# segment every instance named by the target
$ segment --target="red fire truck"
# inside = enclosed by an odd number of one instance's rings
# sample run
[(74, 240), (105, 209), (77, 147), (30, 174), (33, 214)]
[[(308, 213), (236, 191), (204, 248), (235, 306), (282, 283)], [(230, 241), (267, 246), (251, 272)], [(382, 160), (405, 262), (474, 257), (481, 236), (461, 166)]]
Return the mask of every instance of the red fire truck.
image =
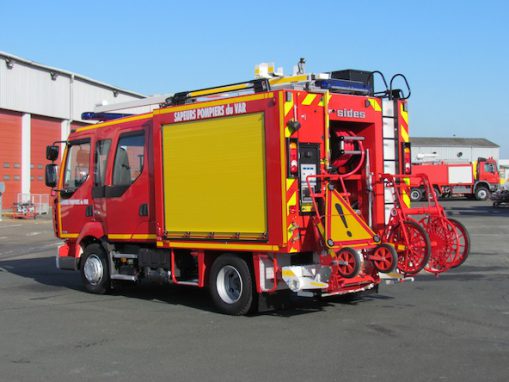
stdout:
[[(65, 148), (58, 176), (56, 162), (46, 166), (46, 184), (54, 189), (53, 207), (55, 234), (64, 241), (57, 254), (57, 266), (61, 269), (80, 270), (85, 289), (94, 293), (105, 293), (121, 282), (139, 282), (144, 279), (209, 288), (215, 305), (223, 313), (239, 315), (254, 309), (259, 298), (287, 289), (304, 296), (327, 296), (376, 289), (382, 277), (400, 279), (423, 268), (429, 256), (429, 240), (423, 228), (417, 224), (400, 224), (394, 232), (386, 233), (387, 223), (394, 210), (401, 208), (382, 174), (409, 174), (411, 166), (408, 133), (407, 100), (410, 90), (393, 89), (393, 82), (399, 79), (408, 85), (403, 75), (395, 75), (388, 86), (380, 72), (344, 70), (318, 74), (297, 74), (285, 77), (272, 72), (248, 82), (174, 94), (158, 109), (142, 115), (92, 114), (87, 115), (102, 122), (74, 130), (63, 144)], [(47, 160), (55, 161), (59, 156), (59, 145), (55, 143), (47, 148)], [(380, 76), (387, 89), (375, 93), (374, 75)], [(424, 263), (417, 266), (412, 258), (416, 253)], [(408, 203), (408, 191), (402, 190), (404, 203)], [(410, 249), (409, 241), (422, 247)], [(407, 271), (395, 273), (396, 267)]]
[[(440, 196), (447, 197), (461, 195), (465, 195), (470, 197), (474, 197), (478, 200), (487, 200), (491, 193), (498, 189), (500, 181), (496, 160), (491, 158), (478, 158), (478, 160), (472, 163), (447, 163), (445, 162), (414, 164), (413, 172), (427, 175), (430, 181), (434, 185), (436, 193)], [(417, 201), (425, 197), (425, 193), (422, 187), (414, 181), (410, 195), (412, 200)]]

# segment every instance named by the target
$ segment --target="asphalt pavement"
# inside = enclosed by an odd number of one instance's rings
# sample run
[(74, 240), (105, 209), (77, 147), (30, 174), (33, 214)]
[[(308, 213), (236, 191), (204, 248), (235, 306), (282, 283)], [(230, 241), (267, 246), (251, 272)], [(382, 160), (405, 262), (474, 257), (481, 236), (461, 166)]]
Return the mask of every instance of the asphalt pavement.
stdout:
[(0, 381), (138, 380), (159, 381), (392, 381), (507, 381), (509, 373), (509, 208), (492, 208), (489, 202), (463, 201), (446, 201), (445, 206), (449, 214), (465, 224), (471, 235), (472, 251), (465, 264), (436, 278), (428, 274), (418, 275), (413, 283), (381, 286), (378, 294), (351, 301), (340, 298), (317, 301), (302, 299), (290, 300), (288, 308), (245, 317), (231, 317), (215, 313), (206, 290), (150, 285), (122, 289), (111, 295), (101, 296), (86, 293), (81, 286), (79, 273), (56, 270), (54, 256), (59, 241), (53, 237), (51, 220), (43, 219), (33, 221), (4, 219), (0, 224)]

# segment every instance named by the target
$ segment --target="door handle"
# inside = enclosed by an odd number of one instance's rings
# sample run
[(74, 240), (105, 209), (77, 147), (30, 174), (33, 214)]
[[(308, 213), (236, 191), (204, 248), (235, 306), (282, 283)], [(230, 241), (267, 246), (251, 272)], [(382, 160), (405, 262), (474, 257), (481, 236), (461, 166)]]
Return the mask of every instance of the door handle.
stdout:
[(139, 216), (148, 216), (148, 204), (146, 203), (142, 204), (141, 204), (139, 208)]

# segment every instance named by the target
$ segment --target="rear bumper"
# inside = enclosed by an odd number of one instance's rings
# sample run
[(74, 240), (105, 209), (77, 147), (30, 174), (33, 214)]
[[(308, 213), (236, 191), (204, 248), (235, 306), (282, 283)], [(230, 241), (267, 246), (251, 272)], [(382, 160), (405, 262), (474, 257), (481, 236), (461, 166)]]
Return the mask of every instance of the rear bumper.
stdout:
[(57, 269), (64, 270), (72, 270), (74, 271), (78, 269), (77, 265), (78, 263), (78, 259), (69, 255), (69, 246), (65, 243), (58, 247), (58, 251), (56, 257), (56, 265)]

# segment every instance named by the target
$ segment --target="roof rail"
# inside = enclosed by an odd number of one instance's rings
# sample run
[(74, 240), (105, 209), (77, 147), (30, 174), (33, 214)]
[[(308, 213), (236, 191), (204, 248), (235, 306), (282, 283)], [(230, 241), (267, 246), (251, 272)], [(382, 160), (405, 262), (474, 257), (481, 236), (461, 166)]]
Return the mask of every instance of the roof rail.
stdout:
[(107, 121), (115, 119), (123, 118), (125, 117), (132, 116), (132, 114), (114, 113), (109, 113), (99, 112), (101, 113), (93, 112), (83, 112), (81, 116), (82, 120), (86, 120)]
[(215, 95), (230, 92), (243, 92), (251, 89), (256, 93), (270, 90), (270, 82), (266, 79), (257, 79), (249, 81), (231, 84), (217, 87), (213, 87), (176, 93), (172, 96), (167, 98), (162, 106), (182, 105), (186, 103), (186, 101), (200, 97)]

